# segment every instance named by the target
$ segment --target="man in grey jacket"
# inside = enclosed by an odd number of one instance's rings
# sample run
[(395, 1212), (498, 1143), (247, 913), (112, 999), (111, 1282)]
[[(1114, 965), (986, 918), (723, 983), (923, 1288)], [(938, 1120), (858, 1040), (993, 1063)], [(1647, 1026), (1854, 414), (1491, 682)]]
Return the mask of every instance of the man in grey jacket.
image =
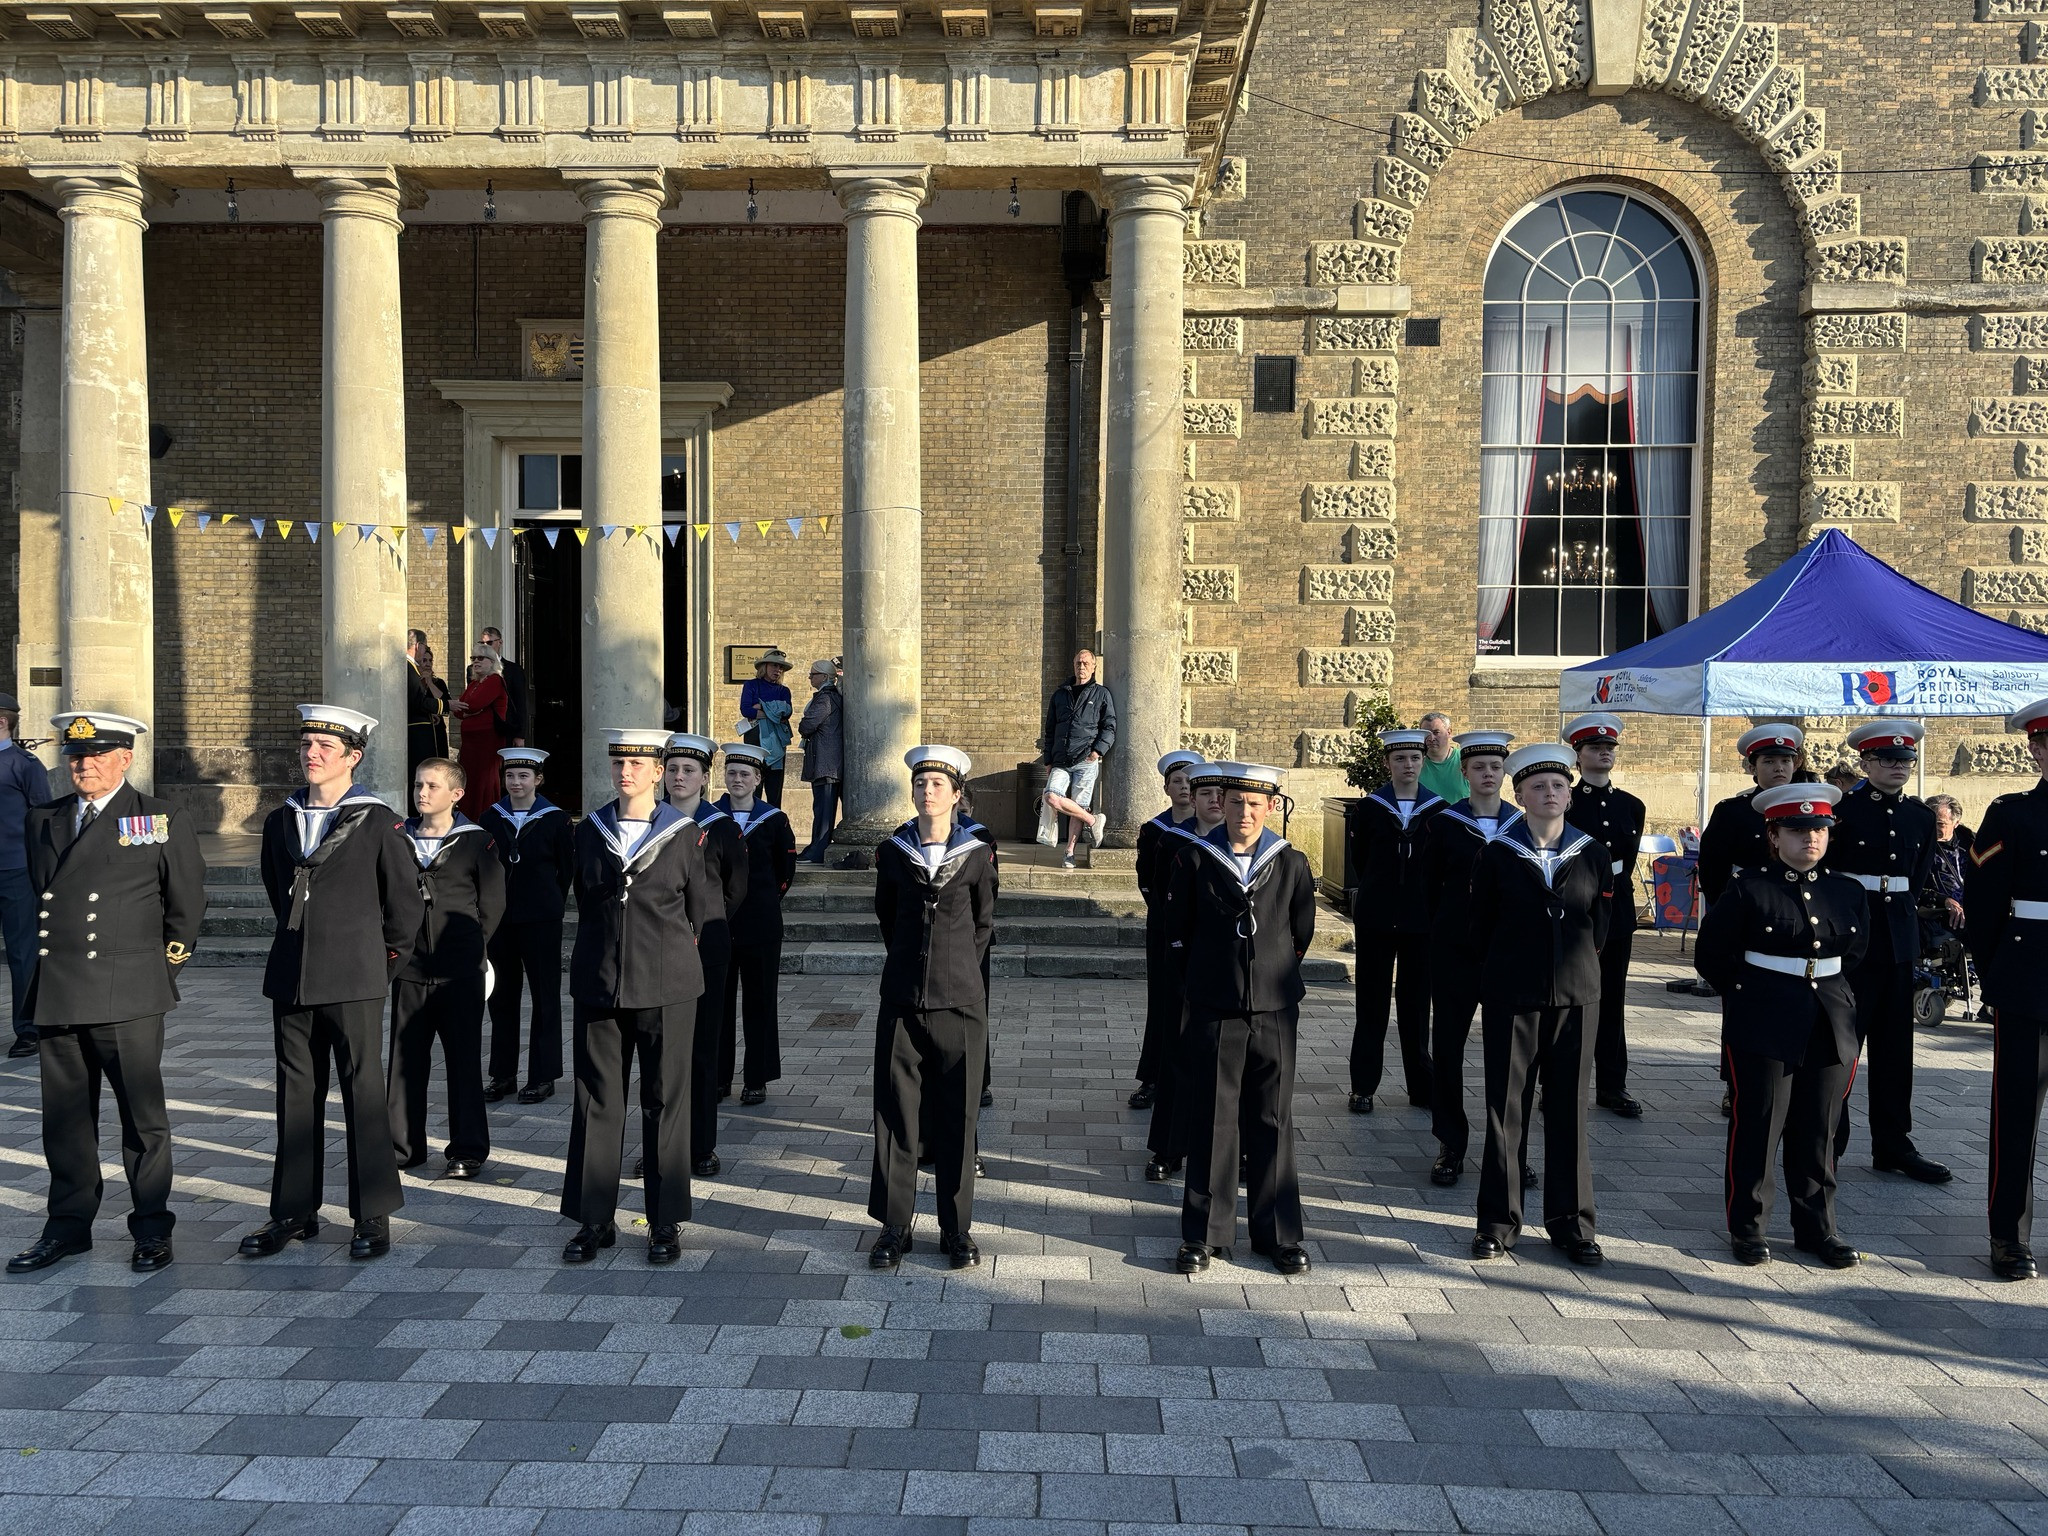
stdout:
[(843, 764), (844, 711), (836, 661), (822, 658), (812, 663), (808, 673), (813, 693), (796, 728), (804, 746), (803, 780), (811, 784), (814, 799), (811, 839), (799, 858), (823, 865), (831, 831), (837, 819)]
[(1101, 761), (1114, 746), (1116, 731), (1115, 705), (1109, 690), (1095, 679), (1097, 656), (1085, 647), (1074, 655), (1074, 679), (1055, 690), (1048, 701), (1040, 744), (1049, 773), (1037, 841), (1048, 847), (1057, 843), (1057, 814), (1069, 818), (1064, 868), (1075, 868), (1075, 848), (1083, 824), (1090, 828), (1091, 842), (1099, 844), (1107, 819), (1091, 807)]

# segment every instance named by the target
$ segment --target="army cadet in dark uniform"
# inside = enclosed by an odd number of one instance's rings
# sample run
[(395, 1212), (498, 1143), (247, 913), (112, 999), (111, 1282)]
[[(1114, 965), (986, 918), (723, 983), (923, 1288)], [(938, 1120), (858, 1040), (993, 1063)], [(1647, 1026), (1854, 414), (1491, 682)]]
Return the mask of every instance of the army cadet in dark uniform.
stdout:
[(1285, 1276), (1310, 1270), (1294, 1150), (1293, 1108), (1302, 960), (1314, 937), (1315, 882), (1305, 857), (1266, 825), (1282, 796), (1284, 773), (1258, 764), (1217, 764), (1226, 794), (1222, 823), (1177, 855), (1168, 873), (1166, 922), (1182, 971), (1186, 1018), (1180, 1089), (1188, 1158), (1176, 1270), (1187, 1275), (1207, 1269), (1213, 1257), (1229, 1257), (1236, 1232), (1236, 1190), (1243, 1178), (1251, 1247)]
[(744, 742), (724, 746), (727, 793), (715, 803), (732, 820), (747, 846), (749, 867), (744, 899), (730, 919), (732, 958), (725, 979), (719, 1065), (719, 1099), (730, 1094), (742, 1013), (744, 1018), (745, 1058), (741, 1105), (759, 1105), (767, 1099), (766, 1083), (780, 1079), (779, 1026), (780, 967), (784, 932), (782, 900), (794, 878), (797, 860), (793, 828), (778, 806), (761, 796), (767, 761), (761, 748)]
[(673, 1264), (680, 1256), (680, 1224), (692, 1214), (690, 1175), (690, 1074), (697, 1000), (705, 990), (695, 936), (723, 903), (699, 856), (697, 825), (656, 797), (670, 733), (664, 730), (609, 729), (605, 732), (616, 799), (586, 817), (575, 831), (575, 883), (579, 925), (570, 963), (575, 1095), (561, 1211), (580, 1226), (562, 1250), (564, 1263), (585, 1264), (614, 1243), (629, 1080), (636, 1051), (640, 1062), (640, 1097), (646, 1153), (645, 1200), (650, 1264)]
[(1469, 897), (1473, 867), (1483, 847), (1522, 818), (1520, 810), (1501, 802), (1505, 763), (1514, 735), (1504, 731), (1471, 731), (1453, 737), (1470, 794), (1431, 817), (1423, 851), (1423, 885), (1429, 916), (1433, 1083), (1432, 1130), (1441, 1147), (1431, 1171), (1432, 1183), (1448, 1187), (1458, 1183), (1469, 1143), (1469, 1123), (1464, 1104), (1464, 1056), (1472, 1023), (1478, 1009), (1477, 971), (1469, 951)]
[(1622, 721), (1610, 713), (1580, 715), (1565, 727), (1564, 738), (1573, 748), (1579, 775), (1567, 816), (1574, 826), (1597, 839), (1608, 850), (1613, 894), (1607, 938), (1600, 952), (1602, 978), (1597, 1032), (1593, 1047), (1595, 1103), (1624, 1118), (1641, 1118), (1644, 1106), (1627, 1091), (1626, 987), (1637, 915), (1636, 867), (1646, 820), (1646, 808), (1640, 799), (1613, 785), (1610, 777), (1623, 730)]
[(488, 833), (455, 808), (466, 782), (459, 764), (444, 758), (427, 758), (414, 771), (415, 814), (402, 827), (418, 865), (418, 885), (425, 912), (416, 943), (392, 986), (391, 1041), (387, 1090), (394, 1154), (402, 1171), (428, 1160), (427, 1107), (433, 1045), (440, 1043), (447, 1079), (449, 1136), (445, 1174), (454, 1179), (476, 1178), (489, 1154), (490, 1140), (483, 1076), (486, 950), (507, 905), (504, 867)]
[[(1974, 838), (1965, 875), (1963, 939), (1976, 965), (1993, 1018), (1994, 1061), (1992, 1070), (1988, 1207), (1991, 1267), (2000, 1277), (2014, 1281), (2035, 1279), (2039, 1271), (2030, 1247), (2037, 1134), (2048, 1084), (2048, 777), (2028, 791), (1994, 799)], [(2026, 732), (2029, 751), (2038, 770), (2048, 776), (2048, 699), (2041, 699), (2010, 717), (2010, 727)]]
[(874, 1152), (868, 1212), (883, 1225), (868, 1258), (872, 1268), (892, 1270), (911, 1249), (919, 1138), (934, 1162), (940, 1249), (955, 1269), (978, 1265), (981, 1255), (971, 1235), (979, 1090), (986, 1049), (987, 995), (979, 966), (993, 936), (995, 899), (993, 858), (986, 845), (955, 822), (955, 811), (972, 763), (966, 753), (930, 743), (905, 754), (917, 815), (876, 849), (875, 909), (885, 948), (874, 1061)]
[(1586, 1016), (1599, 1003), (1599, 956), (1611, 910), (1607, 849), (1568, 823), (1573, 753), (1561, 745), (1532, 745), (1513, 752), (1506, 766), (1524, 817), (1488, 844), (1475, 862), (1470, 902), (1471, 950), (1478, 969), (1485, 1061), (1487, 1133), (1478, 1198), (1478, 1229), (1470, 1245), (1474, 1258), (1496, 1258), (1513, 1245), (1522, 1225), (1521, 1189), (1512, 1150), (1521, 1145), (1527, 1078), (1540, 1071), (1545, 1138), (1543, 1179), (1545, 1222), (1552, 1243), (1578, 1264), (1595, 1265), (1604, 1257), (1596, 1238), (1592, 1172), (1587, 1150), (1586, 1093), (1591, 1065)]
[(1390, 779), (1352, 806), (1345, 828), (1354, 887), (1350, 904), (1355, 930), (1356, 1018), (1349, 1060), (1350, 1111), (1371, 1114), (1384, 1067), (1384, 1049), (1390, 1008), (1396, 1018), (1409, 1104), (1429, 1109), (1433, 1103), (1429, 1025), (1428, 916), (1422, 881), (1422, 848), (1430, 817), (1445, 803), (1419, 783), (1428, 731), (1398, 728), (1380, 733)]
[[(1864, 781), (1845, 793), (1836, 811), (1836, 825), (1823, 866), (1854, 878), (1868, 892), (1870, 939), (1868, 950), (1849, 980), (1857, 1005), (1858, 1032), (1869, 1057), (1865, 1077), (1873, 1166), (1931, 1184), (1947, 1183), (1953, 1176), (1947, 1166), (1919, 1154), (1910, 1136), (1913, 1057), (1912, 971), (1920, 953), (1919, 900), (1931, 877), (1935, 846), (1934, 815), (1924, 803), (1904, 793), (1925, 727), (1915, 720), (1878, 720), (1857, 727), (1847, 735), (1848, 746), (1859, 752)], [(1835, 1130), (1837, 1160), (1846, 1153), (1850, 1132), (1849, 1105), (1845, 1102)]]
[(1155, 1103), (1161, 1079), (1179, 1033), (1180, 1011), (1176, 971), (1157, 919), (1164, 892), (1165, 865), (1194, 819), (1188, 772), (1203, 761), (1199, 753), (1180, 749), (1162, 756), (1157, 765), (1169, 806), (1139, 827), (1136, 854), (1137, 883), (1147, 911), (1146, 950), (1147, 1008), (1137, 1072), (1138, 1087), (1126, 1101), (1132, 1109), (1147, 1109)]
[(704, 797), (718, 744), (708, 737), (680, 732), (668, 738), (663, 787), (669, 805), (697, 826), (699, 852), (710, 887), (717, 895), (698, 933), (698, 952), (705, 988), (697, 1000), (692, 1037), (690, 1147), (693, 1176), (709, 1178), (723, 1171), (717, 1152), (720, 1048), (724, 1035), (727, 974), (731, 961), (730, 921), (746, 899), (750, 879), (748, 849), (735, 821)]
[(1768, 1227), (1773, 1194), (1773, 1155), (1781, 1141), (1795, 1246), (1834, 1268), (1854, 1267), (1860, 1256), (1836, 1234), (1834, 1128), (1857, 1053), (1855, 1005), (1847, 979), (1869, 942), (1868, 921), (1862, 891), (1849, 877), (1817, 869), (1826, 850), (1838, 789), (1822, 784), (1786, 784), (1757, 792), (1750, 803), (1768, 826), (1772, 858), (1735, 876), (1701, 923), (1694, 963), (1722, 998), (1722, 1049), (1732, 1100), (1726, 1164), (1726, 1211), (1734, 1258), (1749, 1266), (1769, 1263)]
[[(573, 825), (570, 816), (539, 793), (548, 752), (532, 747), (500, 748), (502, 798), (486, 809), (479, 820), (505, 866), (506, 900), (504, 916), (490, 940), (488, 956), (494, 979), (489, 1001), (491, 1040), (486, 1102), (497, 1102), (516, 1091), (520, 1104), (540, 1103), (551, 1097), (562, 1072), (562, 949), (567, 897), (573, 878)], [(523, 1087), (519, 1080), (522, 981), (532, 996), (527, 1075)]]
[(352, 780), (376, 720), (340, 706), (300, 705), (300, 768), (307, 782), (266, 818), (261, 843), (261, 875), (277, 924), (265, 971), (263, 994), (272, 1001), (277, 1069), (278, 1139), (268, 1222), (244, 1237), (239, 1251), (250, 1258), (276, 1254), (289, 1241), (317, 1235), (325, 1155), (325, 1109), (330, 1055), (339, 1080), (347, 1138), (348, 1205), (354, 1225), (349, 1257), (369, 1260), (390, 1251), (389, 1215), (404, 1204), (391, 1138), (382, 1053), (384, 999), (417, 940), (423, 917), (416, 862), (395, 810)]
[(9, 1274), (38, 1270), (93, 1247), (92, 1228), (103, 1196), (99, 1141), (100, 1083), (111, 1088), (121, 1125), (122, 1158), (131, 1193), (132, 1270), (149, 1273), (172, 1262), (172, 1151), (161, 1069), (165, 1014), (178, 1003), (175, 975), (192, 954), (205, 904), (205, 869), (190, 822), (166, 801), (141, 794), (125, 781), (144, 723), (111, 713), (60, 714), (53, 721), (75, 793), (27, 811), (25, 843), (31, 889), (39, 894), (37, 953), (29, 994), (38, 1024), (44, 1155), (51, 1175), (46, 1219), (41, 1239), (7, 1263)]

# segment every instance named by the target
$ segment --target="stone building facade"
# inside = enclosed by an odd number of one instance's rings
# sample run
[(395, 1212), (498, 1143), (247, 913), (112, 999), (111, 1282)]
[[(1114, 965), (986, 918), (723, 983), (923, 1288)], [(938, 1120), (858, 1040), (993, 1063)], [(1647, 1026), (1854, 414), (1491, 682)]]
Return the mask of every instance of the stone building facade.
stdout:
[[(29, 711), (87, 702), (153, 717), (159, 783), (240, 828), (287, 782), (290, 703), (325, 688), (389, 713), (397, 628), (425, 628), (451, 676), (479, 624), (500, 623), (531, 666), (578, 649), (575, 739), (624, 710), (729, 735), (748, 650), (848, 656), (870, 822), (898, 813), (894, 750), (917, 734), (960, 742), (983, 768), (984, 813), (1006, 818), (1043, 698), (1078, 640), (1101, 644), (1132, 729), (1111, 787), (1120, 824), (1151, 812), (1149, 760), (1173, 742), (1294, 767), (1297, 800), (1336, 788), (1350, 720), (1370, 697), (1538, 737), (1555, 730), (1557, 667), (1719, 602), (1833, 525), (1933, 588), (2032, 629), (2048, 628), (2048, 142), (2048, 0), (1288, 0), (906, 8), (850, 4), (32, 5), (9, 3), (0, 48), (0, 251), (18, 307), (0, 366), (11, 398), (16, 590), (0, 599)], [(1520, 364), (1531, 426), (1602, 419), (1598, 453), (1567, 423), (1513, 460), (1489, 335), (1508, 233), (1547, 204), (1670, 231), (1697, 305), (1682, 428), (1650, 429), (1650, 310), (1605, 312), (1606, 365)], [(1692, 820), (1702, 747), (1696, 722), (1636, 720), (1621, 770), (1664, 827)], [(1981, 806), (2024, 762), (1994, 725), (1946, 722), (1933, 735), (1926, 782)], [(1573, 585), (1630, 589), (1597, 628), (1532, 642), (1534, 613), (1576, 612)], [(1524, 306), (1524, 354), (1583, 334)], [(521, 455), (555, 463), (557, 506), (531, 506)], [(1736, 786), (1732, 722), (1710, 745), (1716, 795)], [(1572, 496), (1611, 509), (1575, 556)], [(580, 456), (587, 494), (562, 505), (562, 455)], [(1537, 533), (1547, 512), (1564, 531), (1548, 574)], [(1844, 721), (1808, 722), (1824, 753)]]

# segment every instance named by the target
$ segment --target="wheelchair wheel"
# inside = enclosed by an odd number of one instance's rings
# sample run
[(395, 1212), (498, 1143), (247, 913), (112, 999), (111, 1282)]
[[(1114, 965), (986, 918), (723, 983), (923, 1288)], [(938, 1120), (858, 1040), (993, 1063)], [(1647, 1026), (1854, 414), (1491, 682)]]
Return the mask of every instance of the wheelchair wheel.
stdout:
[(1945, 989), (1937, 984), (1924, 984), (1916, 988), (1912, 1002), (1913, 1019), (1916, 1026), (1930, 1028), (1939, 1027), (1945, 1017), (1948, 999)]

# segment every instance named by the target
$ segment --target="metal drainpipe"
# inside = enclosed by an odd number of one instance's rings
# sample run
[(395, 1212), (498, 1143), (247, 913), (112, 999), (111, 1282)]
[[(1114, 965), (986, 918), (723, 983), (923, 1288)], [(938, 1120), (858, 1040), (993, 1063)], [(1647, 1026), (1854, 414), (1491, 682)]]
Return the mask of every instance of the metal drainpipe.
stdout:
[[(1070, 298), (1068, 358), (1068, 432), (1065, 494), (1064, 595), (1066, 656), (1071, 656), (1084, 641), (1080, 632), (1082, 437), (1085, 409), (1087, 304), (1094, 285), (1102, 275), (1104, 252), (1101, 226), (1085, 193), (1074, 191), (1066, 195), (1063, 213), (1061, 259)], [(1093, 644), (1092, 629), (1086, 643)]]

